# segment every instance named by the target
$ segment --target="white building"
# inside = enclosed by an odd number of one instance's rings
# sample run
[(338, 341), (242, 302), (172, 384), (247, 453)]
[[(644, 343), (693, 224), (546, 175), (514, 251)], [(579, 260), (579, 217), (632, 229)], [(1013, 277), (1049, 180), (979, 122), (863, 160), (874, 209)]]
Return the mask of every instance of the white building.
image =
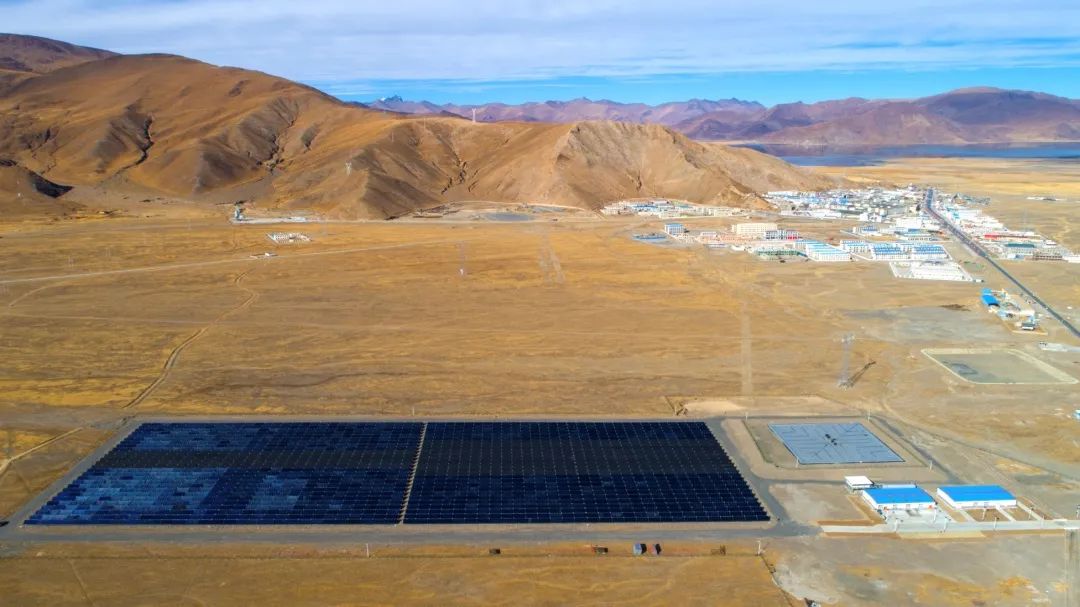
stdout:
[(838, 210), (816, 208), (809, 211), (809, 216), (818, 219), (838, 219), (844, 217)]
[(874, 488), (875, 484), (868, 476), (845, 476), (845, 484), (850, 491), (856, 491)]
[(750, 238), (761, 239), (765, 237), (766, 232), (775, 231), (779, 228), (776, 223), (740, 223), (732, 226), (732, 231), (737, 235), (741, 237)]
[(681, 235), (686, 233), (686, 229), (684, 225), (680, 223), (668, 223), (664, 225), (664, 232), (669, 235), (674, 236)]
[(871, 258), (877, 260), (903, 260), (908, 258), (908, 253), (895, 243), (874, 243), (870, 245)]
[(914, 260), (947, 260), (951, 258), (945, 248), (940, 245), (934, 244), (918, 244), (910, 248), (910, 258)]
[(942, 486), (937, 490), (937, 494), (945, 503), (954, 508), (961, 509), (1010, 508), (1017, 506), (1017, 500), (1010, 492), (997, 485), (971, 485), (967, 486)]
[(863, 241), (845, 240), (841, 242), (841, 248), (850, 253), (869, 253), (870, 249), (870, 244)]
[(820, 262), (842, 262), (851, 260), (851, 254), (843, 250), (824, 243), (808, 243), (806, 246), (806, 254), (809, 259)]
[(914, 485), (906, 486), (885, 486), (864, 490), (862, 494), (863, 498), (874, 510), (883, 514), (896, 510), (909, 511), (923, 511), (936, 509), (936, 504), (931, 496), (922, 489)]

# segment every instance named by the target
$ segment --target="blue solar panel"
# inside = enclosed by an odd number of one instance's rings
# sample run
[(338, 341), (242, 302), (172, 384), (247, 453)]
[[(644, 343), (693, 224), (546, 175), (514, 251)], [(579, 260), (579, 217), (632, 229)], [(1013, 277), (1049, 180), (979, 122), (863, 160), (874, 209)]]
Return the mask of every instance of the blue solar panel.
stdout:
[(594, 423), (526, 422), (458, 423), (429, 423), (405, 519), (406, 523), (517, 523), (751, 521), (768, 520), (767, 514), (707, 427), (701, 423)]
[(419, 441), (420, 425), (401, 423), (149, 423), (141, 426), (26, 521), (30, 524), (171, 524), (396, 523), (399, 517), (404, 494)]
[(373, 423), (148, 423), (139, 427), (26, 521), (35, 524), (394, 524), (403, 516), (408, 523), (646, 522), (767, 520), (767, 514), (706, 426), (701, 423), (429, 423)]
[(903, 461), (903, 459), (863, 425), (857, 423), (812, 423), (790, 424), (771, 423), (769, 427), (801, 464), (882, 463)]

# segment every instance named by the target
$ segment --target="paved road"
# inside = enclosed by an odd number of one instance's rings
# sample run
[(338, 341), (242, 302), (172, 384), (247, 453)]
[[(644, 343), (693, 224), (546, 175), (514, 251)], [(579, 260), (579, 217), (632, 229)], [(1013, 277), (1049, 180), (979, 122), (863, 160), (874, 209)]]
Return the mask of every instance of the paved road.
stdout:
[(1036, 294), (1000, 265), (976, 240), (971, 238), (938, 212), (934, 207), (936, 191), (931, 188), (926, 191), (925, 208), (930, 215), (944, 225), (954, 236), (968, 247), (972, 252), (981, 257), (996, 269), (1030, 298), (1043, 308), (1045, 312), (1054, 318), (1076, 337), (1080, 339), (1080, 331), (1065, 318), (1040, 298)]
[(1080, 528), (1080, 520), (1056, 519), (1054, 520), (1028, 521), (970, 522), (945, 521), (937, 523), (926, 523), (914, 521), (901, 522), (897, 521), (869, 526), (841, 525), (824, 525), (820, 528), (826, 533), (860, 534), (905, 533), (923, 534), (928, 533), (989, 532), (1014, 532), (1018, 531), (1035, 532), (1060, 530), (1069, 532)]

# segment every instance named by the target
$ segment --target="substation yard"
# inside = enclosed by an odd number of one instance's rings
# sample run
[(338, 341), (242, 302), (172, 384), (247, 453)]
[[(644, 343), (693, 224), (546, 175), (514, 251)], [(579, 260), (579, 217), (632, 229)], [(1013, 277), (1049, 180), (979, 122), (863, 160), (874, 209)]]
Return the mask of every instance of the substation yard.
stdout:
[[(433, 602), (449, 588), (471, 604), (520, 602), (522, 595), (553, 603), (575, 591), (583, 602), (785, 605), (809, 597), (842, 604), (900, 603), (1027, 605), (1037, 599), (1063, 605), (1066, 555), (1061, 533), (921, 541), (884, 534), (853, 538), (820, 534), (821, 521), (874, 521), (844, 490), (843, 475), (868, 472), (857, 465), (794, 466), (752, 428), (778, 420), (806, 423), (859, 420), (905, 461), (868, 469), (887, 481), (1001, 483), (1050, 516), (1071, 516), (1080, 498), (1080, 425), (1070, 419), (1074, 384), (973, 384), (921, 354), (927, 348), (983, 348), (1019, 351), (1073, 378), (1080, 374), (1075, 354), (1039, 350), (1036, 337), (1014, 334), (980, 309), (972, 284), (895, 280), (885, 264), (775, 264), (745, 256), (639, 244), (629, 235), (661, 227), (637, 220), (431, 224), (416, 222), (303, 226), (313, 241), (274, 249), (275, 257), (252, 258), (268, 250), (265, 226), (231, 226), (219, 219), (164, 219), (119, 219), (47, 225), (5, 224), (0, 284), (0, 415), (4, 471), (0, 479), (0, 513), (13, 517), (97, 449), (146, 419), (324, 417), (414, 420), (706, 420), (775, 520), (767, 524), (719, 523), (572, 527), (532, 525), (429, 531), (401, 527), (328, 533), (295, 528), (231, 536), (189, 531), (28, 532), (23, 524), (0, 528), (0, 584), (23, 604), (122, 602), (116, 582), (163, 602), (237, 602), (242, 580), (273, 579), (259, 590), (265, 603), (320, 596), (375, 602)], [(865, 371), (851, 389), (838, 388), (844, 334), (855, 334), (848, 368)], [(663, 544), (662, 556), (632, 557), (634, 542)], [(1070, 343), (1052, 325), (1049, 340)]]

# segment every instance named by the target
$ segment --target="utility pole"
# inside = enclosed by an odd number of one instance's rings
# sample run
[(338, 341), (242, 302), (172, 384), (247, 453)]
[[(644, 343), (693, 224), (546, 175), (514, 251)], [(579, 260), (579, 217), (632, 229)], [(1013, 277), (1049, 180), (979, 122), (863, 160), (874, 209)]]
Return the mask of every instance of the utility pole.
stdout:
[(841, 368), (837, 386), (844, 388), (851, 387), (850, 382), (851, 378), (850, 373), (850, 363), (852, 347), (855, 337), (853, 333), (847, 333), (841, 339), (842, 348), (841, 357)]

